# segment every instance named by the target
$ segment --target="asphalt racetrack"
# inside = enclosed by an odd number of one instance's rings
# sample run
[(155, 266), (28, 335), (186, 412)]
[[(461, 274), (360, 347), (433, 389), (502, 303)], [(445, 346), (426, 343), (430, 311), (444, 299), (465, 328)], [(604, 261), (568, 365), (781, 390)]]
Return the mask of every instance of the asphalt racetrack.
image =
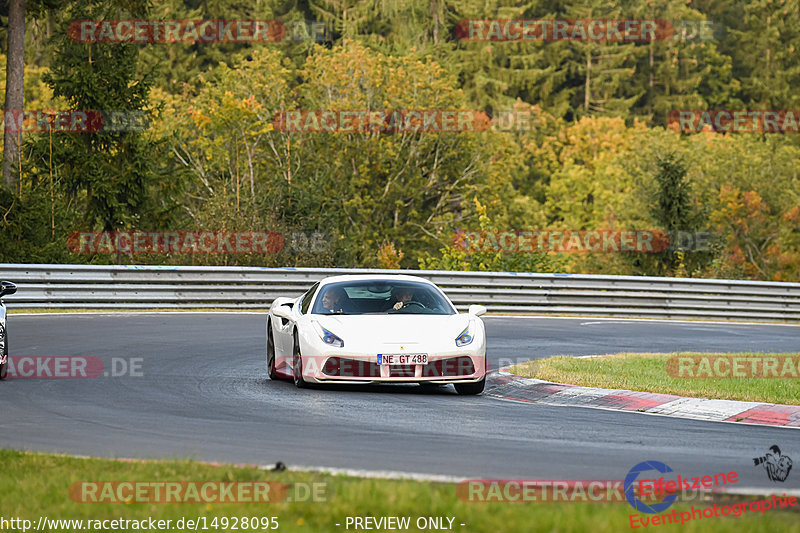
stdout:
[[(774, 488), (762, 467), (755, 467), (752, 460), (777, 443), (785, 454), (800, 462), (800, 433), (795, 429), (688, 420), (642, 414), (504, 401), (490, 396), (461, 397), (449, 386), (431, 390), (416, 386), (370, 386), (299, 390), (290, 383), (270, 381), (265, 376), (264, 347), (265, 315), (228, 313), (9, 315), (11, 356), (97, 356), (111, 369), (113, 356), (135, 361), (141, 375), (82, 379), (9, 379), (0, 383), (0, 447), (110, 457), (175, 458), (264, 464), (282, 461), (286, 464), (447, 475), (469, 478), (538, 479), (622, 479), (634, 464), (646, 460), (663, 461), (677, 472), (696, 476), (737, 470), (740, 486)], [(630, 351), (748, 351), (787, 352), (800, 350), (800, 326), (583, 319), (486, 317), (490, 367), (558, 354), (586, 355)], [(779, 490), (799, 489), (800, 476), (790, 476)]]

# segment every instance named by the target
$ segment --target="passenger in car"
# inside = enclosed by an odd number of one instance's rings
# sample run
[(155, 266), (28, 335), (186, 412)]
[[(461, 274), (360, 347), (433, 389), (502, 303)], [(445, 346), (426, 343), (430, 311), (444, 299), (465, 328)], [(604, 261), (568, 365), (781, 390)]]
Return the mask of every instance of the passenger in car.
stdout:
[(325, 292), (322, 299), (323, 308), (322, 313), (344, 313), (347, 306), (346, 303), (348, 298), (344, 290), (339, 287), (332, 287)]

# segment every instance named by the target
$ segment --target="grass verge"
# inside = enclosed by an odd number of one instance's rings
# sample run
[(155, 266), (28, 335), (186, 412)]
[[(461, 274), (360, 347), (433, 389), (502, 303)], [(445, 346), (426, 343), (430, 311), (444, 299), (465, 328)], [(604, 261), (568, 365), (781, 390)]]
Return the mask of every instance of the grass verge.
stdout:
[[(356, 478), (304, 472), (274, 472), (245, 467), (207, 465), (189, 461), (130, 462), (99, 459), (87, 459), (48, 454), (0, 450), (3, 472), (0, 478), (0, 492), (3, 496), (2, 519), (21, 518), (36, 524), (42, 515), (50, 519), (142, 519), (169, 520), (205, 518), (209, 526), (215, 517), (278, 517), (278, 528), (262, 531), (344, 532), (347, 516), (410, 516), (412, 525), (407, 531), (419, 531), (414, 524), (418, 517), (454, 517), (453, 532), (613, 532), (629, 530), (629, 517), (634, 511), (627, 503), (495, 503), (478, 503), (459, 500), (455, 484)], [(308, 502), (199, 504), (195, 503), (76, 503), (70, 496), (70, 487), (75, 481), (125, 481), (276, 481), (284, 484), (325, 483), (326, 501)], [(659, 526), (657, 531), (717, 532), (742, 530), (754, 533), (800, 532), (800, 516), (797, 512), (772, 511), (706, 519), (679, 524)], [(691, 506), (681, 502), (669, 510), (686, 511)], [(695, 502), (697, 508), (710, 505)], [(236, 530), (232, 527), (209, 529)], [(63, 530), (51, 527), (46, 532)]]
[(664, 354), (622, 353), (603, 357), (581, 358), (561, 356), (531, 361), (510, 367), (510, 373), (554, 382), (584, 386), (672, 394), (683, 396), (800, 405), (800, 378), (756, 378), (750, 377), (710, 378), (706, 377), (684, 378), (671, 376), (667, 369), (667, 362), (671, 357), (716, 356), (728, 356), (752, 358), (783, 355), (798, 357), (798, 353), (774, 354), (744, 352), (727, 354), (709, 353), (686, 353)]

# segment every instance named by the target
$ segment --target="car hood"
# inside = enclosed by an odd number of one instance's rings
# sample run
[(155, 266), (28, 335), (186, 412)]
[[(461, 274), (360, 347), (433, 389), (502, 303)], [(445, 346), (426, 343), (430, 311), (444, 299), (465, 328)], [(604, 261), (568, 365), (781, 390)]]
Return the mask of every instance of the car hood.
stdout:
[(455, 347), (454, 340), (468, 325), (473, 316), (463, 314), (449, 315), (315, 315), (312, 319), (344, 340), (345, 347), (382, 346), (386, 347), (403, 346), (407, 350), (413, 350), (415, 345), (421, 347), (448, 346)]

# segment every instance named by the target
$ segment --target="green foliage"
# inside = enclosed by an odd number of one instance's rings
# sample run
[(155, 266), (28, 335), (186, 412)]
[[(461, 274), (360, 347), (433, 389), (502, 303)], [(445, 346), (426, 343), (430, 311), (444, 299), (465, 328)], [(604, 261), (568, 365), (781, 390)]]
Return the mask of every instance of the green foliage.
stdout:
[(659, 159), (657, 163), (659, 170), (655, 177), (658, 187), (654, 215), (657, 221), (670, 232), (685, 229), (694, 229), (693, 219), (695, 210), (691, 201), (691, 188), (686, 179), (687, 172), (684, 163), (673, 154), (669, 154), (665, 157)]
[[(21, 187), (0, 197), (0, 243), (7, 261), (120, 261), (284, 265), (425, 267), (442, 269), (595, 272), (627, 274), (739, 277), (788, 280), (800, 279), (800, 186), (797, 135), (711, 134), (682, 135), (665, 128), (667, 115), (677, 109), (799, 109), (800, 41), (797, 0), (766, 0), (756, 3), (668, 0), (661, 2), (454, 0), (369, 1), (365, 0), (254, 1), (29, 0), (25, 108), (147, 110), (152, 126), (143, 132), (25, 134)], [(74, 256), (65, 251), (64, 236), (77, 229), (117, 229), (318, 231), (327, 235), (326, 249), (273, 254), (186, 256)], [(659, 254), (467, 254), (451, 241), (458, 228), (494, 229), (711, 231), (713, 248), (703, 253), (675, 250)], [(111, 44), (74, 42), (65, 35), (69, 21), (78, 19), (281, 20), (293, 34), (282, 42)], [(677, 21), (673, 37), (652, 42), (534, 41), (471, 41), (459, 38), (463, 19), (657, 19)], [(280, 113), (297, 110), (391, 110), (395, 109), (477, 110), (492, 116), (492, 129), (482, 132), (288, 132), (274, 126)], [(317, 21), (326, 25), (323, 42), (315, 43), (304, 23)], [(698, 39), (685, 38), (681, 24), (713, 30)]]
[[(106, 127), (98, 131), (74, 132), (57, 131), (34, 134), (27, 137), (19, 198), (10, 215), (17, 220), (27, 220), (25, 231), (15, 231), (8, 225), (4, 238), (14, 242), (22, 257), (37, 257), (41, 260), (64, 260), (66, 255), (66, 235), (76, 229), (114, 230), (133, 227), (145, 228), (158, 210), (149, 194), (157, 179), (159, 164), (158, 156), (165, 148), (140, 131), (118, 130)], [(64, 16), (65, 21), (55, 33), (53, 48), (59, 50), (50, 68), (42, 77), (63, 109), (125, 113), (140, 112), (149, 105), (148, 94), (152, 78), (139, 79), (135, 76), (138, 54), (134, 45), (92, 44), (77, 43), (66, 35), (66, 21), (118, 14), (115, 3), (75, 1)], [(132, 2), (133, 14), (142, 14)], [(37, 217), (28, 215), (39, 211), (45, 216)]]
[[(138, 131), (113, 131), (104, 127), (101, 131), (57, 134), (52, 140), (54, 156), (52, 164), (58, 167), (59, 178), (65, 189), (74, 195), (81, 191), (86, 191), (84, 222), (88, 228), (96, 228), (109, 231), (142, 223), (140, 210), (145, 206), (148, 183), (154, 177), (155, 169), (154, 160), (155, 146)], [(55, 36), (56, 48), (60, 50), (54, 61), (50, 71), (43, 79), (52, 88), (54, 97), (64, 100), (70, 109), (128, 113), (142, 110), (148, 103), (148, 94), (152, 78), (136, 79), (138, 51), (135, 44), (79, 43), (70, 39), (63, 26)], [(84, 0), (72, 3), (67, 20), (82, 20), (92, 18), (110, 18), (118, 13), (115, 4)], [(33, 160), (43, 159), (49, 151), (50, 138), (43, 135), (33, 142)]]
[[(682, 246), (699, 246), (698, 232), (704, 225), (703, 212), (695, 203), (684, 160), (672, 153), (659, 157), (656, 162), (658, 170), (654, 177), (656, 187), (653, 196), (653, 204), (652, 215), (659, 228), (665, 230), (670, 239), (670, 249), (662, 252), (651, 254), (647, 257), (636, 258), (639, 267), (649, 272), (665, 275), (679, 275), (695, 271), (712, 258), (706, 250), (681, 250)], [(681, 234), (690, 236), (685, 243), (681, 241)]]
[[(0, 188), (0, 229), (0, 262), (14, 263), (25, 262), (35, 263), (40, 262), (49, 262), (66, 263), (72, 261), (63, 242), (53, 239), (53, 233), (66, 236), (62, 216), (57, 222), (58, 226), (54, 229), (50, 227), (51, 215), (50, 197), (45, 184), (41, 184), (33, 190), (29, 190), (23, 199), (4, 188)], [(59, 213), (63, 213), (63, 208), (69, 208), (59, 201), (58, 205)]]
[[(472, 252), (465, 250), (463, 236), (456, 234), (451, 244), (439, 250), (441, 256), (435, 256), (427, 254), (419, 258), (419, 269), (463, 271), (528, 272), (556, 272), (563, 268), (563, 261), (558, 258), (556, 254), (532, 252), (524, 252), (512, 253), (500, 251), (493, 252), (487, 251)], [(498, 229), (487, 214), (487, 209), (476, 197), (474, 201), (480, 229), (488, 231)]]
[[(255, 52), (232, 69), (221, 66), (192, 102), (189, 115), (179, 125), (182, 141), (178, 154), (194, 178), (196, 195), (206, 207), (193, 218), (202, 225), (210, 221), (203, 214), (220, 224), (266, 224), (294, 229), (325, 230), (332, 240), (336, 264), (376, 265), (378, 247), (385, 241), (393, 241), (400, 251), (433, 249), (456, 219), (455, 207), (465, 193), (487, 188), (488, 164), (496, 140), (473, 133), (381, 132), (376, 131), (328, 132), (287, 132), (274, 129), (275, 114), (296, 109), (369, 110), (419, 109), (463, 109), (464, 99), (440, 65), (412, 57), (397, 58), (373, 51), (354, 41), (345, 46), (329, 49), (317, 47), (297, 73), (283, 64), (278, 51)], [(208, 204), (224, 206), (220, 211), (208, 210)], [(407, 256), (403, 264), (413, 264), (413, 258)]]

